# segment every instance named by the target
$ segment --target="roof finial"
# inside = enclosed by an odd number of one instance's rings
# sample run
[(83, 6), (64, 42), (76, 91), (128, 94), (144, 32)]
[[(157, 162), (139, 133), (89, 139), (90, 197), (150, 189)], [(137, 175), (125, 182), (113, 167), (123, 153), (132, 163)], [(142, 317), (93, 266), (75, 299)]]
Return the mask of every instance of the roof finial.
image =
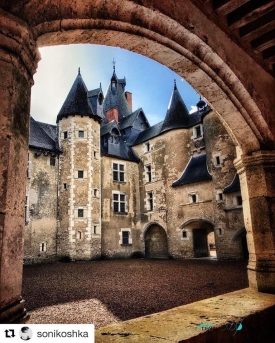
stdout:
[(178, 89), (177, 88), (176, 83), (176, 79), (174, 79), (174, 90)]
[(114, 57), (112, 62), (113, 66), (113, 70), (115, 71), (115, 67), (116, 61), (115, 62)]
[(80, 66), (78, 69), (78, 75), (81, 75), (80, 70)]

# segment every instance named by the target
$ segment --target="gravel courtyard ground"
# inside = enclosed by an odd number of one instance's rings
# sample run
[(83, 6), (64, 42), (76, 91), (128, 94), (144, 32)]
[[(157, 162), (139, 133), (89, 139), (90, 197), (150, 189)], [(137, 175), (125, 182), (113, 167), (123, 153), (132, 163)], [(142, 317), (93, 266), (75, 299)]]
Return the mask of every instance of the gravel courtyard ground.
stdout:
[(105, 325), (154, 313), (185, 304), (247, 287), (248, 285), (246, 268), (247, 262), (239, 261), (187, 260), (141, 260), (121, 260), (99, 261), (67, 263), (58, 263), (45, 265), (25, 266), (23, 277), (23, 297), (26, 301), (26, 306), (31, 316), (30, 323), (94, 323), (97, 328)]

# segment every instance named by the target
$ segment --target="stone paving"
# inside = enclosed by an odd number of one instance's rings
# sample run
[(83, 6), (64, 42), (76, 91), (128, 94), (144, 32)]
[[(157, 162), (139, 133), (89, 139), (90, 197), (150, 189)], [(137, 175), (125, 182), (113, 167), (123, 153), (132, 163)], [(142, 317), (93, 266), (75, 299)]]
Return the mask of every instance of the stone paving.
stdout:
[(30, 323), (94, 323), (97, 328), (110, 324), (166, 310), (171, 308), (247, 287), (248, 283), (246, 268), (247, 262), (241, 261), (223, 261), (192, 259), (194, 260), (140, 260), (118, 260), (65, 263), (57, 263), (24, 267), (23, 294), (27, 309), (31, 315)]

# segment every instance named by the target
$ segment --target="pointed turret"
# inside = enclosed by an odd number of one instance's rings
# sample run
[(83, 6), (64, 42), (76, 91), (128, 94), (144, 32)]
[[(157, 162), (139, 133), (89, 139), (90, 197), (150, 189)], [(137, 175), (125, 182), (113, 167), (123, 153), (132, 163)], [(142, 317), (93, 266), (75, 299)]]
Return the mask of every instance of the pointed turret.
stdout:
[(103, 102), (103, 110), (104, 114), (108, 121), (114, 120), (118, 123), (122, 121), (122, 120), (132, 112), (130, 108), (127, 100), (125, 94), (125, 90), (126, 82), (125, 78), (123, 79), (118, 79), (115, 70), (115, 65), (113, 68), (113, 73), (110, 81), (111, 81), (106, 94), (105, 98)]
[(78, 70), (78, 74), (59, 113), (57, 117), (57, 122), (63, 118), (72, 115), (76, 115), (92, 117), (96, 120), (101, 120), (101, 117), (94, 113), (91, 106), (88, 101), (87, 94), (87, 89), (80, 72), (80, 67)]
[(189, 113), (184, 102), (181, 97), (176, 85), (176, 81), (174, 79), (174, 87), (172, 95), (169, 104), (165, 119), (164, 120), (161, 132), (164, 132), (172, 129), (183, 128), (188, 127), (189, 117)]

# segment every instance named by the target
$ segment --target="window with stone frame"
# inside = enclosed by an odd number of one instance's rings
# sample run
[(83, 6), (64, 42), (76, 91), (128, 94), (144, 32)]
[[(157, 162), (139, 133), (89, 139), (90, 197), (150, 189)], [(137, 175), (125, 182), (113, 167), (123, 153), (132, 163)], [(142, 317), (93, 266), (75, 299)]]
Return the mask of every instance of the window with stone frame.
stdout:
[(125, 165), (123, 164), (113, 163), (113, 181), (124, 182), (125, 182)]
[(84, 178), (84, 171), (82, 170), (78, 170), (78, 178)]
[(56, 158), (54, 157), (50, 157), (50, 166), (55, 166), (56, 162)]
[(150, 142), (149, 141), (144, 143), (145, 147), (145, 152), (149, 152), (151, 149)]
[(68, 137), (68, 133), (69, 132), (65, 131), (63, 133), (63, 139), (67, 139)]
[(84, 216), (84, 209), (79, 209), (77, 210), (78, 218), (83, 218)]
[(126, 213), (127, 211), (127, 209), (126, 204), (127, 206), (126, 199), (126, 195), (125, 193), (121, 193), (117, 192), (118, 193), (113, 193), (113, 212), (116, 213)]
[(79, 130), (78, 133), (78, 138), (84, 138), (84, 130)]
[(147, 182), (151, 182), (152, 180), (152, 172), (151, 165), (147, 165), (146, 167), (145, 165), (146, 179)]
[(154, 205), (153, 191), (150, 191), (146, 193), (146, 199), (147, 207), (147, 211), (153, 211)]
[(128, 231), (122, 231), (122, 245), (127, 245), (129, 244), (129, 240), (130, 232)]
[(194, 139), (198, 139), (203, 137), (203, 126), (200, 124), (196, 126), (193, 129), (193, 134), (192, 138)]
[(40, 246), (40, 252), (46, 252), (46, 244), (47, 243), (44, 242), (40, 243), (39, 248)]
[(196, 193), (190, 193), (189, 196), (189, 203), (197, 203), (198, 201), (198, 194)]
[(238, 206), (242, 206), (242, 196), (240, 195), (235, 197), (236, 205)]

